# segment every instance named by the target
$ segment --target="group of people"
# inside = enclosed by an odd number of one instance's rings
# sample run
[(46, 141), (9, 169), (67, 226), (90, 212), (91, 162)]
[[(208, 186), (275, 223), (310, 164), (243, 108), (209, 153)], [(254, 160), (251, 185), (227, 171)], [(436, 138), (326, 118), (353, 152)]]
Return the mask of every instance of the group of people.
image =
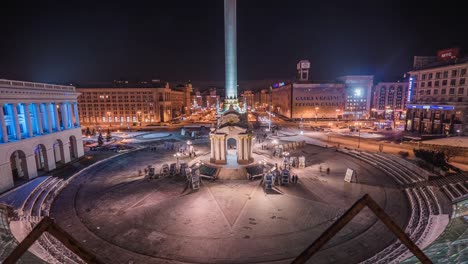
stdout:
[(267, 135), (265, 132), (262, 136), (262, 134), (258, 134), (256, 135), (256, 139), (257, 143), (262, 143), (266, 140), (267, 136)]

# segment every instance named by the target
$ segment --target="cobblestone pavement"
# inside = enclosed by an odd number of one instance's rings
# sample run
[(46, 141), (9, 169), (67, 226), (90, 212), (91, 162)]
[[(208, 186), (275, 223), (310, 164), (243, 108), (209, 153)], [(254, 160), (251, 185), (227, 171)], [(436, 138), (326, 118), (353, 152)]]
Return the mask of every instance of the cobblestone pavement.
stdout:
[[(308, 168), (292, 171), (299, 176), (299, 184), (275, 187), (275, 192), (265, 194), (260, 181), (229, 181), (203, 182), (200, 190), (193, 192), (187, 191), (183, 179), (169, 178), (150, 180), (138, 175), (137, 170), (153, 163), (157, 169), (164, 163), (173, 163), (173, 152), (142, 150), (118, 157), (110, 162), (99, 164), (75, 178), (56, 200), (51, 213), (59, 224), (107, 263), (288, 263), (313, 241), (335, 220), (359, 198), (366, 193), (370, 194), (400, 226), (404, 227), (408, 221), (409, 206), (403, 192), (398, 189), (391, 179), (382, 172), (367, 164), (330, 149), (310, 146), (292, 151), (291, 156), (306, 155)], [(376, 218), (368, 209), (364, 209), (356, 218), (311, 259), (311, 263), (354, 263), (364, 260), (393, 242), (395, 238)], [(358, 183), (345, 183), (343, 179), (347, 167), (358, 170)], [(207, 146), (200, 145), (201, 152), (205, 152)], [(332, 170), (328, 175), (325, 171), (328, 167)], [(272, 159), (265, 153), (265, 159)]]

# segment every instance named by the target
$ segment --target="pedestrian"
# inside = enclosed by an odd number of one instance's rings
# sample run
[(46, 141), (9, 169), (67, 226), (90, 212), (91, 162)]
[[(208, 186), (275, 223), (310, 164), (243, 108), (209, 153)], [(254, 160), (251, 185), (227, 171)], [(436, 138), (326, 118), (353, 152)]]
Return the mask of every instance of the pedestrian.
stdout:
[(298, 182), (298, 175), (296, 175), (295, 179), (296, 185)]

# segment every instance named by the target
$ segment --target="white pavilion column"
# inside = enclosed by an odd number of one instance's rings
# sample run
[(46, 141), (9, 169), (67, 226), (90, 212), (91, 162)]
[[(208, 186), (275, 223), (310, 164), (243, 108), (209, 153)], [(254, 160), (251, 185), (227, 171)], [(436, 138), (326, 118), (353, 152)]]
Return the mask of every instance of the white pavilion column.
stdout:
[(30, 112), (29, 107), (30, 104), (26, 104), (25, 102), (24, 106), (25, 114), (26, 123), (27, 123), (28, 134), (30, 138), (33, 137), (33, 132), (32, 127), (31, 116)]
[(80, 126), (79, 115), (78, 106), (77, 108), (77, 103), (75, 102), (73, 102), (73, 107), (75, 118), (75, 126), (78, 127)]
[(48, 129), (49, 133), (52, 133), (53, 132), (52, 128), (53, 130), (52, 121), (52, 117), (51, 113), (50, 108), (51, 103), (46, 103), (45, 106), (45, 112), (47, 113), (45, 113), (47, 117)]
[(238, 144), (237, 149), (237, 157), (238, 155), (237, 159), (239, 160), (242, 160), (243, 159), (242, 155), (243, 151), (243, 148), (242, 137), (239, 137), (238, 139), (237, 146)]
[(221, 160), (222, 160), (226, 161), (226, 138), (224, 137), (222, 138), (221, 139)]
[(0, 104), (0, 122), (2, 134), (2, 138), (4, 143), (7, 143), (8, 141), (8, 136), (6, 126), (5, 118), (3, 108), (4, 105), (2, 104)]
[(215, 159), (215, 151), (214, 147), (215, 143), (214, 145), (214, 140), (215, 140), (213, 136), (210, 136), (211, 149), (210, 156), (211, 159)]
[(216, 140), (215, 144), (216, 152), (216, 160), (221, 160), (221, 141), (219, 137), (216, 137), (215, 140)]
[(249, 151), (247, 153), (247, 157), (249, 160), (249, 162), (252, 157), (252, 137), (250, 136), (247, 141), (247, 146), (249, 149)]
[(61, 131), (59, 116), (58, 117), (58, 112), (57, 105), (59, 104), (53, 103), (52, 102), (54, 113), (55, 119), (57, 132)]
[(248, 136), (246, 136), (246, 138), (245, 136), (243, 140), (244, 154), (243, 159), (245, 160), (249, 160), (249, 154), (248, 156), (249, 151), (248, 142), (249, 142), (248, 140)]
[(18, 114), (17, 107), (18, 104), (14, 103), (13, 106), (13, 116), (16, 133), (16, 139), (21, 140), (22, 138), (21, 132), (19, 124)]
[(38, 124), (39, 131), (39, 135), (40, 133), (42, 136), (43, 132), (42, 117), (40, 110), (40, 103), (35, 103), (36, 112), (37, 114), (36, 116)]

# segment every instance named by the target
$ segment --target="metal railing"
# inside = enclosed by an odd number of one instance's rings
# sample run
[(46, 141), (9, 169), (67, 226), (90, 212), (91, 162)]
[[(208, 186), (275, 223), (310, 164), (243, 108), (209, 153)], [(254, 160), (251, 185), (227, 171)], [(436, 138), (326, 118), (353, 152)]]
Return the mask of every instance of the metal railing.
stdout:
[(14, 80), (0, 79), (0, 85), (4, 85), (8, 86), (12, 88), (18, 88), (39, 89), (50, 90), (71, 91), (75, 92), (75, 88), (76, 87), (72, 86), (57, 85), (40, 83), (30, 82), (18, 81)]

